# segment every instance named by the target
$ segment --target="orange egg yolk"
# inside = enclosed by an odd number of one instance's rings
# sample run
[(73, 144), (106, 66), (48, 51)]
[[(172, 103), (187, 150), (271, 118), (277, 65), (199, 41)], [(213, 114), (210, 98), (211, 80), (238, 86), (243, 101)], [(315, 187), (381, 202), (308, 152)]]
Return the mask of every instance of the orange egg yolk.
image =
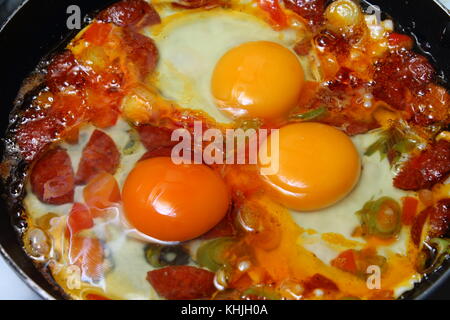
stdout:
[(128, 176), (124, 185), (122, 196), (125, 214), (129, 222), (139, 231), (153, 238), (164, 241), (184, 241), (196, 238), (207, 232), (223, 219), (229, 207), (230, 197), (227, 187), (219, 175), (207, 166), (195, 164), (174, 164), (170, 157), (158, 157), (139, 162)]
[(263, 180), (267, 183), (269, 192), (282, 204), (291, 209), (299, 211), (309, 211), (321, 209), (329, 206), (344, 198), (355, 186), (360, 176), (361, 164), (359, 155), (353, 143), (349, 137), (334, 127), (318, 123), (297, 123), (282, 127), (279, 131), (279, 141), (278, 146), (271, 146), (278, 141), (269, 137), (261, 147), (259, 157), (259, 165), (263, 167), (267, 166), (267, 159), (263, 160), (264, 154), (276, 162), (276, 153), (278, 152), (279, 166), (278, 171), (270, 175), (263, 175)]
[(285, 116), (297, 104), (304, 82), (304, 75), (302, 67), (297, 57), (288, 49), (276, 43), (265, 41), (258, 41), (245, 43), (230, 50), (220, 59), (215, 68), (212, 78), (212, 93), (220, 110), (231, 118), (257, 118), (274, 120)]

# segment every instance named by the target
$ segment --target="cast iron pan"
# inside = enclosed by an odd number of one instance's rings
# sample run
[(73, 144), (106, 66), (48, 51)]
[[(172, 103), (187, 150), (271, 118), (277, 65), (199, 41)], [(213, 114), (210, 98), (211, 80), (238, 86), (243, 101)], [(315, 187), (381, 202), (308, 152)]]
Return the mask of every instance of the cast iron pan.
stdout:
[[(67, 8), (71, 5), (78, 5), (82, 11), (82, 15), (87, 17), (86, 23), (91, 15), (116, 1), (109, 0), (26, 0), (10, 17), (6, 24), (0, 30), (0, 48), (2, 48), (2, 57), (0, 61), (0, 115), (0, 133), (4, 136), (9, 120), (9, 114), (22, 82), (36, 67), (43, 57), (63, 47), (78, 32), (69, 30), (65, 24), (68, 17)], [(439, 81), (449, 89), (450, 69), (450, 12), (431, 0), (370, 0), (372, 4), (377, 5), (398, 23), (397, 28), (402, 31), (413, 35), (419, 44), (416, 49), (427, 55), (439, 72)], [(9, 211), (3, 196), (0, 200), (0, 252), (28, 285), (45, 299), (63, 299), (61, 293), (38, 271), (22, 249), (16, 228), (18, 217)], [(422, 299), (443, 298), (450, 299), (450, 265), (448, 261), (441, 269), (423, 281), (413, 290), (403, 296), (407, 299)]]

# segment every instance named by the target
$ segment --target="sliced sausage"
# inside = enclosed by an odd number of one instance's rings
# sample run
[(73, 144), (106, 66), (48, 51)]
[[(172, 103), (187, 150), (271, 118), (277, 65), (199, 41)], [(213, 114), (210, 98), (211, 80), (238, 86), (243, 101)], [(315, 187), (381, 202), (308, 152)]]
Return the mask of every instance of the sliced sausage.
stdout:
[(210, 298), (216, 290), (214, 283), (214, 273), (206, 270), (189, 266), (172, 266), (148, 272), (147, 279), (159, 295), (169, 300), (188, 300), (195, 299)]
[(120, 153), (112, 139), (105, 133), (99, 130), (95, 130), (83, 151), (81, 159), (75, 179), (77, 184), (87, 184), (91, 178), (102, 172), (106, 172), (112, 174), (114, 174), (120, 162)]
[(73, 202), (74, 194), (74, 173), (72, 167), (71, 160), (65, 149), (60, 148), (56, 148), (48, 151), (36, 162), (31, 171), (30, 180), (33, 193), (43, 202), (48, 204), (57, 205)]
[(450, 142), (443, 140), (442, 140), (430, 145), (427, 149), (415, 157), (412, 158), (402, 169), (398, 175), (394, 178), (394, 186), (404, 190), (412, 190), (429, 189), (435, 184), (443, 181), (447, 177), (450, 172)]

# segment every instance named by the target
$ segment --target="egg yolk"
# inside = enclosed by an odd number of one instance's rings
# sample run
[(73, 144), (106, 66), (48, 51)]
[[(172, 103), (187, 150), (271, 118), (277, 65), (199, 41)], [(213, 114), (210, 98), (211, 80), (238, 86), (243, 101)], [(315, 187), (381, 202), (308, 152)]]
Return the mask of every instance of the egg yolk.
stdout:
[(287, 125), (279, 129), (279, 141), (278, 146), (272, 144), (277, 143), (277, 139), (268, 138), (261, 146), (259, 157), (259, 164), (262, 168), (267, 166), (267, 159), (273, 158), (271, 161), (277, 161), (276, 155), (278, 151), (279, 167), (275, 174), (263, 175), (263, 180), (267, 183), (269, 192), (282, 204), (291, 209), (299, 211), (309, 211), (321, 209), (329, 206), (344, 198), (355, 186), (360, 176), (361, 164), (359, 155), (353, 143), (349, 137), (334, 127), (318, 123), (299, 123)]
[(304, 82), (304, 75), (302, 67), (297, 57), (288, 49), (276, 43), (265, 41), (259, 41), (245, 43), (230, 50), (220, 59), (215, 68), (212, 78), (212, 93), (220, 110), (231, 118), (249, 118), (274, 119), (280, 118), (288, 113), (297, 104)]
[(129, 222), (139, 231), (153, 238), (164, 241), (184, 241), (196, 238), (207, 232), (223, 219), (228, 209), (230, 199), (227, 187), (219, 175), (207, 166), (195, 164), (189, 165), (185, 164), (175, 165), (169, 157), (160, 157), (142, 161), (138, 163), (128, 176), (124, 185), (122, 195), (125, 214)]

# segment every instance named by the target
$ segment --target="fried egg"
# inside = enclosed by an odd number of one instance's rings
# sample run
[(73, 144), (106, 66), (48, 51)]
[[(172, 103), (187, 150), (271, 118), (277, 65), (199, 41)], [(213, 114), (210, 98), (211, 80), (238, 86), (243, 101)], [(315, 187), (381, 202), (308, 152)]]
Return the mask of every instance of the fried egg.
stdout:
[[(295, 101), (300, 92), (304, 78), (311, 79), (310, 71), (303, 74), (303, 69), (311, 70), (309, 58), (300, 59), (294, 54), (292, 49), (296, 42), (305, 33), (302, 28), (288, 28), (282, 31), (275, 31), (264, 21), (253, 15), (235, 10), (213, 9), (214, 10), (176, 13), (164, 17), (161, 24), (148, 29), (146, 33), (154, 39), (160, 51), (160, 61), (156, 71), (154, 82), (164, 97), (175, 101), (183, 108), (202, 111), (219, 123), (230, 125), (235, 117), (241, 115), (266, 118), (285, 114), (291, 108), (295, 106)], [(271, 67), (265, 71), (265, 78), (240, 93), (236, 93), (236, 88), (243, 86), (250, 81), (247, 77), (256, 76), (261, 72), (254, 63), (243, 66), (238, 66), (239, 61), (238, 57), (243, 55), (259, 61), (271, 62)], [(236, 99), (245, 99), (235, 108)], [(270, 91), (265, 86), (272, 83)], [(249, 104), (248, 99), (252, 99), (255, 103)], [(239, 72), (246, 77), (240, 78)], [(239, 96), (232, 97), (234, 93)]]

